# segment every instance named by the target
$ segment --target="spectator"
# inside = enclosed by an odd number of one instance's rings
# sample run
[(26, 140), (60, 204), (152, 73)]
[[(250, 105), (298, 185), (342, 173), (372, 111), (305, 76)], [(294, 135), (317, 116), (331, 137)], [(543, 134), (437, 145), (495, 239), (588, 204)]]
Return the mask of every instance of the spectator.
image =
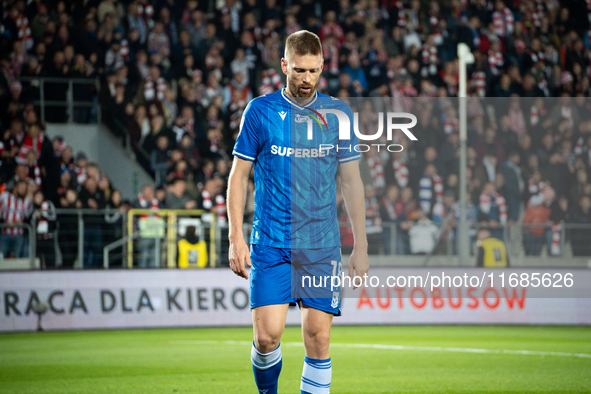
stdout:
[(184, 178), (174, 178), (168, 187), (168, 191), (166, 195), (166, 207), (169, 209), (194, 209), (196, 206), (196, 202), (192, 200), (186, 195), (187, 183)]
[(430, 254), (436, 246), (439, 229), (427, 216), (425, 211), (422, 207), (418, 207), (415, 212), (417, 218), (416, 222), (413, 222), (409, 230), (410, 244), (410, 250), (412, 254)]
[(503, 147), (501, 143), (497, 138), (497, 134), (493, 127), (488, 127), (485, 131), (484, 135), (482, 140), (478, 141), (474, 146), (478, 156), (480, 162), (484, 157), (488, 153), (495, 157), (496, 157), (497, 163), (503, 163), (505, 160), (505, 153)]
[(561, 255), (564, 253), (562, 246), (566, 243), (567, 239), (563, 239), (564, 234), (570, 239), (570, 234), (563, 230), (566, 223), (571, 223), (574, 219), (574, 214), (569, 205), (569, 199), (563, 195), (552, 203), (551, 207), (551, 214), (549, 219), (552, 224), (551, 229), (546, 231), (546, 241), (549, 255)]
[[(394, 184), (390, 184), (387, 188), (384, 196), (380, 200), (380, 216), (384, 225), (383, 233), (384, 235), (384, 246), (386, 254), (393, 254), (393, 249), (398, 243), (396, 240), (399, 235), (396, 229), (396, 225), (398, 225), (402, 216), (404, 207), (399, 195), (399, 187)], [(394, 243), (391, 242), (393, 235), (395, 235), (394, 239)]]
[(504, 175), (507, 194), (508, 215), (509, 223), (513, 223), (518, 220), (521, 201), (521, 197), (524, 191), (524, 183), (519, 165), (520, 161), (520, 156), (518, 152), (512, 151), (509, 155), (507, 161), (502, 166), (502, 174)]
[(29, 219), (33, 209), (32, 203), (27, 196), (27, 184), (25, 179), (16, 180), (12, 193), (7, 191), (0, 194), (0, 212), (4, 221), (8, 227), (2, 229), (0, 237), (0, 250), (4, 258), (12, 257), (19, 258), (27, 257), (28, 253), (26, 249), (28, 243), (26, 239), (27, 233), (21, 225)]
[(343, 72), (347, 73), (351, 79), (353, 88), (357, 95), (359, 95), (368, 88), (368, 81), (366, 77), (365, 71), (361, 68), (359, 56), (355, 54), (350, 54), (347, 65), (343, 68)]
[(170, 167), (171, 152), (169, 148), (169, 141), (167, 135), (159, 135), (156, 140), (156, 148), (151, 153), (151, 167), (152, 171), (156, 174), (156, 182), (160, 184), (165, 181), (167, 174), (168, 170)]
[(425, 171), (420, 181), (420, 188), (419, 192), (420, 206), (427, 215), (431, 215), (434, 204), (442, 202), (443, 196), (443, 179), (437, 173), (437, 169), (434, 164), (430, 163), (425, 167)]
[(506, 202), (503, 196), (496, 191), (495, 183), (491, 182), (487, 182), (484, 186), (483, 190), (479, 198), (478, 211), (478, 220), (481, 226), (488, 229), (494, 238), (504, 239), (503, 234), (504, 230), (503, 228), (507, 223), (507, 211)]
[(546, 184), (539, 194), (532, 196), (527, 204), (525, 215), (523, 222), (525, 226), (523, 238), (524, 246), (526, 255), (539, 255), (545, 239), (545, 234), (548, 228), (551, 211), (550, 207), (555, 198), (555, 191), (550, 186)]
[(42, 268), (56, 268), (56, 250), (57, 242), (56, 231), (57, 227), (56, 220), (57, 218), (54, 204), (46, 199), (42, 191), (38, 189), (33, 196), (33, 208), (35, 212), (36, 224), (36, 232), (37, 236), (36, 247), (37, 257), (40, 259)]
[[(84, 246), (84, 268), (98, 268), (101, 266), (103, 253), (102, 230), (103, 219), (99, 216), (90, 214), (85, 216), (84, 237), (85, 248)], [(79, 197), (82, 208), (94, 210), (101, 210), (106, 208), (105, 194), (98, 186), (96, 178), (92, 176), (88, 176), (84, 182), (84, 186), (80, 192)]]
[(148, 209), (152, 210), (153, 215), (141, 215), (139, 219), (140, 223), (140, 237), (137, 243), (137, 247), (139, 254), (138, 267), (143, 268), (152, 268), (157, 267), (155, 255), (157, 241), (154, 236), (146, 234), (141, 234), (146, 230), (142, 230), (141, 222), (148, 223), (148, 221), (152, 221), (154, 223), (161, 220), (155, 215), (160, 207), (160, 202), (155, 198), (153, 186), (149, 185), (144, 185), (141, 192), (132, 205), (135, 209)]
[(185, 235), (178, 243), (178, 268), (204, 268), (207, 264), (208, 260), (207, 245), (205, 241), (200, 239), (199, 235), (196, 234), (196, 226), (186, 226)]
[[(577, 228), (572, 230), (571, 238), (573, 253), (574, 256), (591, 256), (591, 244), (589, 240), (591, 236), (591, 230), (588, 228)], [(585, 195), (580, 198), (577, 211), (574, 217), (574, 223), (582, 225), (587, 225), (591, 224), (591, 197)]]

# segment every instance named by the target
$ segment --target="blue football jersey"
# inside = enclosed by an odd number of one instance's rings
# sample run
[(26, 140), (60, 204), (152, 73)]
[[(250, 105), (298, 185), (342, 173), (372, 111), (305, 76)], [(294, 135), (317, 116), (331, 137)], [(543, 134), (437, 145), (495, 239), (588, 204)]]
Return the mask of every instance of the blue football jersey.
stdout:
[[(318, 93), (307, 105), (301, 106), (286, 96), (283, 90), (251, 100), (244, 112), (233, 155), (253, 162), (255, 185), (255, 210), (250, 243), (280, 248), (309, 249), (340, 246), (340, 240), (336, 204), (336, 177), (338, 164), (360, 159), (357, 137), (353, 131), (353, 117), (351, 108), (340, 100)], [(346, 115), (349, 120), (348, 138), (339, 139), (340, 122), (334, 109)]]

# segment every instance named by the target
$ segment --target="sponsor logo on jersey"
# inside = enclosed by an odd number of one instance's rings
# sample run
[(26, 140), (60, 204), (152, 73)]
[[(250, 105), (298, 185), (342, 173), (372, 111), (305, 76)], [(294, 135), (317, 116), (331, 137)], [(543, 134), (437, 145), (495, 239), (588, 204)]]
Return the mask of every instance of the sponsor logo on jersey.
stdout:
[(278, 112), (278, 113), (282, 119), (283, 120), (284, 120), (287, 114), (287, 112), (285, 111), (280, 111), (282, 112)]
[(307, 116), (303, 116), (300, 114), (296, 114), (295, 121), (297, 123), (304, 123), (310, 120), (311, 119)]
[(315, 158), (328, 156), (330, 152), (330, 149), (326, 147), (319, 147), (319, 149), (314, 148), (310, 149), (302, 148), (296, 148), (284, 147), (276, 145), (271, 145), (271, 153), (275, 155), (290, 157), (303, 158)]

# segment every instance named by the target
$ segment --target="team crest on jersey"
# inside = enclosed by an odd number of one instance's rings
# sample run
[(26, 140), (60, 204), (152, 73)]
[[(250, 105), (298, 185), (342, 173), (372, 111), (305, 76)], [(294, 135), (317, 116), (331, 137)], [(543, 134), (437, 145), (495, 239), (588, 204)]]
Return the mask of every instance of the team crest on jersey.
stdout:
[(297, 123), (304, 123), (310, 120), (311, 119), (307, 116), (303, 116), (299, 114), (296, 114), (295, 121)]
[(280, 111), (282, 112), (278, 112), (278, 113), (282, 119), (283, 120), (284, 120), (287, 114), (287, 112), (285, 111)]
[(331, 305), (332, 308), (337, 308), (339, 303), (339, 299), (340, 293), (338, 292), (333, 292), (333, 295)]

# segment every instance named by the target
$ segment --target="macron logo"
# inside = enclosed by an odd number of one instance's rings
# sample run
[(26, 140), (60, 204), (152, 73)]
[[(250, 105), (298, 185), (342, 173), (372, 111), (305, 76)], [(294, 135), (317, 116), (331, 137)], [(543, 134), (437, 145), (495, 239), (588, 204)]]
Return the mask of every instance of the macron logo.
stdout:
[[(263, 394), (267, 394), (268, 390), (269, 389), (260, 389), (260, 393)], [(282, 117), (283, 119), (285, 115), (283, 115)]]
[(281, 117), (283, 121), (284, 120), (287, 114), (287, 112), (283, 111), (282, 112), (278, 112), (278, 113)]

